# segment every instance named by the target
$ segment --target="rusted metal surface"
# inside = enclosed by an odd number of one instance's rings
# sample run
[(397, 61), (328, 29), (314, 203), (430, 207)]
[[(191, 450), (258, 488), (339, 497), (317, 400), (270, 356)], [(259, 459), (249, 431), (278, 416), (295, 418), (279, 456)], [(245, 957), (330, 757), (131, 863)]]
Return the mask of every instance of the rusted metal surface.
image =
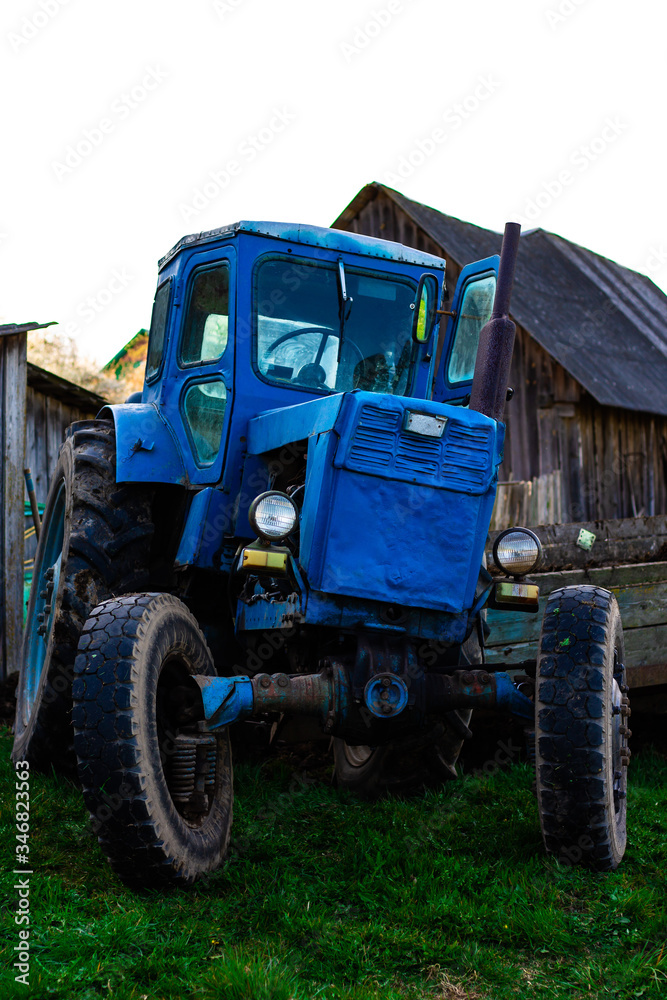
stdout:
[(520, 226), (515, 223), (507, 223), (503, 240), (498, 278), (491, 320), (482, 328), (471, 393), (470, 409), (486, 414), (496, 420), (502, 420), (505, 407), (516, 328), (509, 316), (509, 309), (519, 244)]
[(290, 676), (284, 673), (269, 674), (261, 673), (252, 678), (254, 701), (253, 715), (265, 712), (296, 712), (306, 714), (327, 714), (334, 706), (334, 692), (331, 675), (324, 673)]

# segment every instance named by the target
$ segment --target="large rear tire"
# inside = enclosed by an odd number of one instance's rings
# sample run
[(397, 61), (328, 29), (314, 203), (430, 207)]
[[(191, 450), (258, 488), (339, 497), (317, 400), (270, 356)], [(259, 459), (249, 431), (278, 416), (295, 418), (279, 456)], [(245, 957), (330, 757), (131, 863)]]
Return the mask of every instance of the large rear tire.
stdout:
[(71, 714), (71, 688), (78, 638), (91, 609), (109, 596), (147, 588), (153, 527), (151, 516), (152, 488), (115, 483), (115, 435), (113, 423), (102, 419), (75, 422), (69, 429), (51, 480), (36, 557), (28, 609), (17, 698), (13, 760), (28, 760), (36, 770), (73, 770)]
[(217, 869), (224, 859), (231, 832), (233, 793), (231, 752), (227, 729), (215, 735), (200, 732), (196, 720), (201, 717), (201, 695), (192, 675), (215, 675), (213, 660), (195, 618), (178, 598), (165, 594), (138, 594), (104, 602), (93, 611), (82, 632), (75, 670), (73, 719), (79, 772), (84, 798), (100, 844), (116, 874), (130, 887), (141, 889), (190, 886), (201, 874)]
[(629, 728), (626, 721), (630, 713), (623, 663), (624, 650), (621, 620), (616, 598), (608, 591), (592, 586), (571, 586), (556, 590), (548, 598), (541, 632), (537, 671), (536, 704), (536, 786), (541, 826), (546, 850), (567, 864), (578, 864), (602, 871), (614, 870), (623, 858), (626, 844), (626, 807)]

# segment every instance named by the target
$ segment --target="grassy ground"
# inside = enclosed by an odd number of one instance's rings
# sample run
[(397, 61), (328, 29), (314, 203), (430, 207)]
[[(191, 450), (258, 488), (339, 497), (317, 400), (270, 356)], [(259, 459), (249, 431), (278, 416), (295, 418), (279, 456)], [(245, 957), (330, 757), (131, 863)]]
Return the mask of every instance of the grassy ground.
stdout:
[(471, 776), (419, 799), (367, 805), (336, 791), (324, 777), (275, 759), (236, 768), (235, 848), (229, 864), (189, 893), (143, 896), (132, 895), (109, 871), (98, 850), (75, 786), (63, 781), (32, 775), (31, 986), (14, 983), (11, 954), (16, 943), (13, 809), (14, 773), (7, 760), (12, 740), (5, 729), (0, 737), (3, 870), (2, 960), (0, 997), (139, 1000), (182, 998), (189, 1000), (366, 1000), (494, 998), (667, 997), (667, 758), (649, 750), (633, 760), (628, 855), (617, 873), (600, 875), (562, 866), (543, 855), (530, 771), (525, 764), (490, 775)]

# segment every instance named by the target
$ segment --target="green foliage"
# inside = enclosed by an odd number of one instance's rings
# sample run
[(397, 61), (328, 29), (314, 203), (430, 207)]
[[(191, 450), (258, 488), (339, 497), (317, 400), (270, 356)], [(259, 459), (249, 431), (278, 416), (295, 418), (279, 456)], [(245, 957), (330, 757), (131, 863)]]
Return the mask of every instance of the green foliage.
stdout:
[(3, 953), (0, 996), (12, 997), (136, 1000), (403, 1000), (407, 998), (462, 1000), (525, 998), (664, 997), (667, 993), (667, 759), (653, 752), (633, 759), (629, 803), (629, 850), (620, 870), (606, 876), (564, 866), (544, 856), (529, 767), (522, 765), (488, 776), (472, 776), (416, 799), (365, 804), (274, 759), (261, 766), (237, 766), (234, 841), (229, 863), (188, 893), (135, 895), (120, 884), (101, 857), (76, 788), (63, 780), (31, 776), (32, 964), (30, 988), (14, 983), (10, 957), (16, 940), (14, 879), (13, 772), (8, 760), (11, 737), (2, 735)]

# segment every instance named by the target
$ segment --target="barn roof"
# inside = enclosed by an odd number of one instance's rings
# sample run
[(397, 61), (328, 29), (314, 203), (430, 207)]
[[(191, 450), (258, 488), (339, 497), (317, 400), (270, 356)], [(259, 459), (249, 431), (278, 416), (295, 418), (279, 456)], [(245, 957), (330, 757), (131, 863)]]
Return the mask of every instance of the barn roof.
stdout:
[(107, 404), (107, 400), (98, 394), (59, 376), (30, 362), (27, 362), (27, 384), (44, 396), (52, 397), (66, 404), (94, 414)]
[[(541, 228), (522, 234), (511, 308), (513, 318), (602, 405), (667, 415), (667, 296), (648, 278)], [(361, 190), (332, 226), (346, 228), (368, 202), (383, 192), (443, 249), (443, 254), (460, 266), (500, 251), (502, 235), (444, 214), (381, 184), (370, 184)]]

